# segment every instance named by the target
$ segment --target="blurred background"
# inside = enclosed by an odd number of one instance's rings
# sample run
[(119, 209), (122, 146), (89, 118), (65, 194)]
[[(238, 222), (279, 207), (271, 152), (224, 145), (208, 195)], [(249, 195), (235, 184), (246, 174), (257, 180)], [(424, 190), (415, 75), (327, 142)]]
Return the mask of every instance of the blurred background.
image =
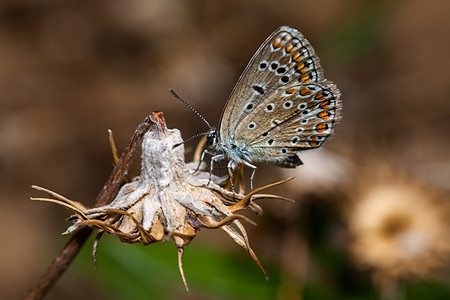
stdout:
[[(106, 129), (113, 129), (118, 148), (123, 149), (138, 124), (153, 110), (163, 111), (169, 128), (179, 128), (185, 138), (207, 130), (205, 124), (167, 91), (172, 88), (199, 111), (211, 123), (217, 125), (226, 99), (250, 58), (267, 36), (280, 26), (288, 25), (301, 31), (313, 45), (321, 60), (327, 78), (335, 82), (343, 94), (344, 116), (333, 137), (321, 149), (301, 154), (304, 165), (292, 171), (261, 164), (255, 176), (255, 187), (293, 176), (296, 180), (270, 192), (295, 199), (296, 203), (262, 200), (263, 216), (246, 215), (258, 223), (257, 227), (245, 223), (251, 243), (271, 279), (267, 281), (247, 253), (220, 230), (203, 230), (185, 250), (184, 262), (185, 272), (191, 291), (185, 293), (176, 262), (176, 248), (171, 241), (147, 246), (121, 244), (117, 238), (105, 237), (100, 243), (96, 270), (90, 256), (91, 239), (69, 269), (50, 292), (47, 299), (151, 299), (450, 299), (449, 273), (450, 109), (450, 35), (449, 0), (378, 1), (360, 0), (273, 1), (265, 0), (167, 1), (161, 0), (95, 1), (3, 0), (0, 6), (0, 223), (4, 237), (0, 249), (0, 288), (3, 299), (17, 299), (23, 296), (69, 238), (61, 235), (68, 225), (69, 212), (54, 205), (29, 201), (29, 196), (43, 196), (29, 187), (35, 183), (89, 206), (113, 169)], [(139, 162), (136, 158), (132, 174), (139, 175)], [(185, 145), (192, 150), (197, 141)]]

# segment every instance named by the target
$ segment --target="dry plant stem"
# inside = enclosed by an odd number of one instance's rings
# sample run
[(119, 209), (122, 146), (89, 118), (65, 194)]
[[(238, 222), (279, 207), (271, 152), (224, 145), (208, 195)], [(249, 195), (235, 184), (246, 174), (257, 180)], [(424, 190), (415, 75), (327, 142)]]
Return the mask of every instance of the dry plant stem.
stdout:
[[(112, 131), (113, 130), (109, 129), (108, 130), (109, 141), (113, 157), (114, 162), (114, 166), (116, 166), (117, 165), (119, 161), (119, 157), (117, 152), (117, 148), (115, 142)], [(123, 179), (124, 182), (128, 183), (131, 181), (126, 174)]]
[(108, 135), (111, 148), (115, 165), (117, 165), (118, 161), (119, 161), (119, 157), (117, 153), (117, 148), (114, 139), (113, 134), (111, 129), (108, 129)]
[[(264, 186), (253, 190), (247, 194), (244, 198), (235, 204), (228, 207), (232, 212), (236, 211), (241, 210), (247, 207), (249, 204), (252, 197), (253, 196), (259, 192), (269, 188), (272, 187), (282, 184), (292, 180), (296, 177), (292, 177), (287, 179), (283, 180), (270, 184)], [(273, 198), (283, 199), (287, 199), (286, 198), (275, 196), (273, 196)]]
[(180, 247), (177, 248), (178, 260), (179, 272), (180, 272), (183, 282), (184, 285), (186, 289), (186, 291), (189, 291), (189, 286), (188, 288), (187, 282), (185, 277), (183, 268), (182, 263), (182, 259), (184, 248)]
[[(84, 227), (76, 231), (47, 269), (34, 283), (24, 299), (28, 300), (37, 299), (42, 299), (61, 276), (68, 267), (86, 241), (93, 230), (88, 227)], [(105, 205), (112, 201), (118, 192), (123, 179), (130, 167), (137, 150), (139, 149), (144, 135), (149, 129), (152, 123), (149, 115), (137, 128), (121, 158), (102, 189), (97, 196), (94, 205), (96, 207)]]

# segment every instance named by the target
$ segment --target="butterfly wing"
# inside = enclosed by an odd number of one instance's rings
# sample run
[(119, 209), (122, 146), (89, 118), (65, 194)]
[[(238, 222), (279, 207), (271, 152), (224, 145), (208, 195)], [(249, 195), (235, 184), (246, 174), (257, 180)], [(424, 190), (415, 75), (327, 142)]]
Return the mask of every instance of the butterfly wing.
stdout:
[(295, 85), (299, 83), (319, 82), (324, 80), (322, 69), (320, 65), (319, 60), (310, 44), (299, 31), (289, 27), (283, 26), (269, 36), (266, 40), (260, 47), (252, 58), (236, 84), (224, 109), (221, 120), (219, 133), (222, 140), (233, 139), (237, 128), (246, 117), (256, 109), (267, 101), (269, 95), (273, 95), (277, 89), (284, 86)]
[[(284, 167), (295, 167), (302, 163), (295, 152), (320, 147), (327, 138), (333, 133), (335, 122), (339, 119), (341, 106), (339, 98), (340, 94), (334, 83), (326, 82), (308, 84), (280, 88), (271, 95), (264, 105), (260, 106), (252, 115), (248, 115), (236, 129), (236, 137), (247, 137), (236, 141), (237, 145), (243, 145), (254, 161), (260, 161), (272, 163)], [(254, 122), (255, 117), (259, 122)]]
[(297, 30), (287, 27), (281, 27), (270, 36), (262, 45), (253, 57), (238, 82), (224, 110), (220, 127), (220, 136), (223, 141), (229, 140), (247, 153), (246, 157), (250, 157), (252, 161), (260, 161), (272, 163), (284, 167), (294, 167), (302, 163), (295, 152), (319, 147), (332, 133), (335, 122), (339, 118), (342, 105), (340, 101), (340, 92), (333, 83), (325, 79), (319, 60), (310, 44)]

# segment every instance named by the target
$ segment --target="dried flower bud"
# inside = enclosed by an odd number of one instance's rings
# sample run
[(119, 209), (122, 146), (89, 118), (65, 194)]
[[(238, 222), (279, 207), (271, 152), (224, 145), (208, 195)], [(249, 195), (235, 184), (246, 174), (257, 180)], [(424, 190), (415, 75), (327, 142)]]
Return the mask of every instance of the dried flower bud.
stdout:
[(72, 233), (81, 226), (89, 226), (117, 236), (122, 242), (133, 243), (140, 242), (147, 244), (164, 240), (171, 237), (177, 246), (179, 255), (179, 265), (183, 280), (187, 288), (181, 263), (183, 247), (189, 244), (200, 228), (221, 228), (238, 244), (247, 250), (264, 273), (256, 256), (250, 247), (245, 229), (238, 219), (244, 219), (252, 223), (248, 218), (233, 212), (247, 208), (250, 204), (255, 205), (251, 200), (258, 198), (284, 198), (271, 195), (255, 195), (259, 191), (283, 182), (276, 183), (257, 189), (245, 195), (229, 191), (218, 185), (224, 180), (201, 170), (193, 173), (189, 170), (184, 161), (184, 146), (179, 130), (175, 129), (168, 130), (161, 113), (152, 113), (151, 118), (155, 125), (145, 134), (142, 144), (142, 156), (141, 175), (132, 181), (123, 185), (113, 202), (104, 206), (88, 209), (78, 202), (74, 202), (46, 189), (35, 187), (37, 189), (51, 194), (55, 199), (39, 198), (33, 198), (37, 200), (55, 202), (68, 208), (76, 214), (74, 224), (67, 229), (66, 233)]

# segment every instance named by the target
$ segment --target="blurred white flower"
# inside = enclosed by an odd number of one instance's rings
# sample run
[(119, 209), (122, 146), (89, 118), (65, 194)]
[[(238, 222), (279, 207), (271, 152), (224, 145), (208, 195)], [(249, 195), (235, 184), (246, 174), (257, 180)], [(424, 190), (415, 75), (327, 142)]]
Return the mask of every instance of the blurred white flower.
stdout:
[(351, 249), (356, 260), (361, 264), (374, 269), (377, 275), (401, 278), (414, 276), (423, 277), (435, 275), (444, 268), (450, 253), (449, 228), (449, 205), (442, 195), (411, 179), (406, 178), (391, 171), (380, 176), (369, 176), (362, 179), (354, 195), (354, 200), (347, 211), (348, 224), (352, 239)]

